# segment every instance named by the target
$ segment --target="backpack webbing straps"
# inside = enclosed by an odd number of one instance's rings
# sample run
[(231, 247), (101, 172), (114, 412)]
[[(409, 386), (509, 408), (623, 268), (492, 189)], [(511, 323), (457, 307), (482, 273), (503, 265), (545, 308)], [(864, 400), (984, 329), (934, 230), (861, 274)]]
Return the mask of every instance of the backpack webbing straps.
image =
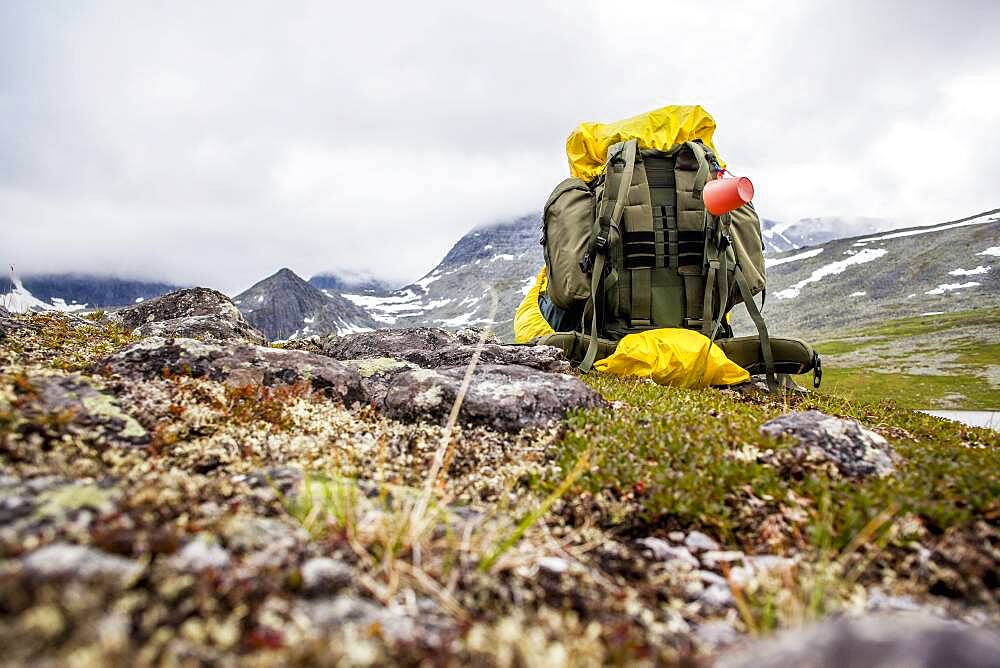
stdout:
[(702, 194), (709, 175), (709, 166), (704, 145), (699, 142), (690, 141), (684, 144), (691, 149), (698, 164), (698, 169), (694, 181), (692, 192), (692, 196), (698, 200), (702, 200)]
[(778, 384), (775, 376), (773, 354), (767, 329), (762, 316), (756, 304), (746, 279), (738, 265), (735, 271), (735, 279), (748, 312), (758, 330), (760, 345), (766, 371), (768, 390), (775, 393), (778, 389)]
[[(591, 311), (591, 336), (588, 348), (580, 367), (585, 374), (592, 368), (598, 351), (598, 313), (601, 301), (600, 289), (608, 251), (611, 229), (617, 230), (620, 238), (620, 222), (628, 195), (628, 190), (632, 180), (637, 150), (637, 140), (632, 140), (625, 143), (620, 151), (608, 161), (605, 195), (595, 226), (595, 233), (591, 242), (590, 257), (593, 258), (591, 270), (591, 294), (588, 305)], [(607, 218), (607, 196), (616, 177), (618, 179), (616, 196), (611, 216)], [(625, 161), (620, 173), (614, 168), (620, 159)]]

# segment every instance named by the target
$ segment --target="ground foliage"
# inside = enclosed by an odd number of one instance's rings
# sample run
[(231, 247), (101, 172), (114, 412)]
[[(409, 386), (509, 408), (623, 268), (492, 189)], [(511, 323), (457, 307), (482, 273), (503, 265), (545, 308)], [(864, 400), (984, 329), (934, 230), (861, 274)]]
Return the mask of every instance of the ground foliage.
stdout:
[[(887, 401), (871, 403), (822, 394), (771, 396), (757, 391), (683, 390), (590, 373), (584, 380), (614, 403), (609, 409), (581, 411), (548, 429), (502, 434), (487, 429), (399, 423), (370, 406), (344, 407), (300, 384), (276, 388), (230, 385), (174, 374), (138, 384), (100, 375), (98, 362), (133, 338), (104, 319), (89, 323), (56, 315), (20, 316), (23, 326), (0, 343), (0, 494), (0, 641), (6, 661), (151, 662), (204, 664), (301, 662), (544, 665), (675, 663), (710, 654), (726, 643), (707, 631), (721, 628), (737, 637), (796, 625), (837, 612), (862, 612), (891, 597), (982, 625), (1000, 620), (1000, 479), (998, 434), (932, 418)], [(786, 412), (811, 408), (856, 420), (887, 438), (897, 454), (896, 473), (884, 478), (845, 480), (829, 463), (759, 433), (761, 423)], [(148, 436), (139, 444), (69, 411), (46, 413), (36, 409), (47, 383), (69, 379), (102, 393), (115, 411), (127, 412)], [(39, 576), (29, 558), (40, 548), (67, 544), (93, 548), (91, 569), (116, 577)], [(750, 576), (730, 566), (734, 549), (782, 565)], [(325, 559), (344, 571), (343, 581), (321, 587), (312, 582)], [(718, 542), (719, 551), (684, 547), (696, 533)], [(670, 560), (654, 554), (660, 543), (688, 556)]]

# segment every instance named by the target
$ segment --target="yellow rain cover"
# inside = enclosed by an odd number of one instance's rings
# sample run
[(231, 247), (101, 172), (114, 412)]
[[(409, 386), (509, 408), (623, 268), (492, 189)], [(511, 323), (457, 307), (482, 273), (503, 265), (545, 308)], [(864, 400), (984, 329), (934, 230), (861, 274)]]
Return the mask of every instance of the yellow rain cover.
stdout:
[(539, 294), (545, 290), (547, 280), (545, 267), (543, 266), (536, 278), (535, 282), (515, 312), (514, 325), (515, 343), (526, 343), (537, 337), (554, 333), (553, 329), (545, 319), (539, 307)]
[(729, 360), (718, 346), (712, 345), (709, 352), (710, 340), (699, 332), (684, 329), (667, 328), (626, 335), (619, 343), (615, 352), (609, 357), (595, 363), (594, 368), (600, 371), (623, 376), (649, 377), (658, 384), (689, 388), (702, 388), (712, 385), (730, 385), (748, 381), (750, 376), (746, 370)]
[(722, 167), (726, 167), (711, 141), (716, 125), (711, 115), (699, 105), (672, 105), (617, 122), (609, 123), (582, 123), (567, 137), (566, 150), (572, 176), (588, 182), (604, 171), (609, 147), (619, 142), (637, 139), (640, 148), (647, 149), (668, 150), (677, 144), (698, 139), (713, 150)]

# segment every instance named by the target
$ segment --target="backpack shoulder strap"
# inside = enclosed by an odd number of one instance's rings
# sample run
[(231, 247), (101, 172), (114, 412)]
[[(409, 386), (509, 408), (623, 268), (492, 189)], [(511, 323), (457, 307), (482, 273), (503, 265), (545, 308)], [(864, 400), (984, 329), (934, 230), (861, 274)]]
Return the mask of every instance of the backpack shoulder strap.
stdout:
[[(592, 260), (591, 265), (591, 294), (588, 305), (591, 315), (590, 343), (580, 367), (581, 371), (588, 372), (592, 367), (597, 355), (599, 294), (607, 257), (609, 240), (612, 228), (620, 233), (620, 222), (628, 196), (628, 189), (632, 181), (637, 151), (637, 140), (633, 139), (625, 143), (617, 153), (609, 159), (606, 170), (607, 178), (604, 193), (595, 223), (595, 232), (592, 236), (589, 256)], [(612, 200), (614, 204), (609, 216), (608, 209)], [(608, 197), (610, 193), (615, 193), (614, 199), (609, 201)]]

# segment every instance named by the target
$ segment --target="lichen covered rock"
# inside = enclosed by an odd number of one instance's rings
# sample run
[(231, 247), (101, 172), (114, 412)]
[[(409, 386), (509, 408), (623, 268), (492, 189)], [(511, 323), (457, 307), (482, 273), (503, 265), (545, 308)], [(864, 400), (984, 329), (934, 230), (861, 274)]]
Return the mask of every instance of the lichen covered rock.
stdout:
[(218, 381), (237, 386), (250, 385), (274, 386), (308, 382), (312, 388), (347, 404), (366, 401), (367, 397), (362, 388), (359, 374), (341, 363), (324, 356), (293, 350), (285, 350), (242, 344), (221, 345), (183, 338), (169, 339), (149, 337), (131, 345), (96, 364), (96, 370), (130, 379), (151, 379), (171, 375), (187, 376)]
[[(421, 327), (396, 330), (379, 330), (329, 338), (321, 344), (324, 354), (339, 360), (353, 360), (375, 358), (392, 358), (413, 363), (423, 368), (437, 368), (467, 365), (473, 358), (478, 346), (479, 331), (475, 330), (462, 330), (456, 335), (439, 328)], [(488, 337), (480, 352), (479, 362), (483, 364), (527, 366), (544, 371), (560, 372), (568, 370), (570, 366), (556, 347), (544, 346), (505, 345), (495, 341), (495, 337)]]
[(142, 444), (150, 440), (147, 432), (135, 418), (121, 407), (114, 397), (99, 390), (92, 381), (78, 374), (62, 375), (30, 374), (23, 379), (16, 391), (20, 393), (20, 417), (16, 428), (20, 430), (43, 431), (50, 429), (61, 433), (67, 431), (90, 442), (107, 442), (123, 444)]
[(786, 435), (792, 436), (798, 443), (794, 447), (807, 449), (811, 453), (827, 459), (845, 476), (863, 478), (873, 475), (882, 476), (894, 471), (892, 448), (882, 436), (861, 426), (858, 422), (834, 417), (815, 410), (790, 412), (765, 423), (759, 428), (762, 433), (775, 437)]
[[(485, 364), (475, 368), (468, 391), (462, 402), (458, 420), (464, 424), (476, 424), (503, 431), (516, 431), (523, 428), (547, 426), (571, 409), (602, 406), (606, 403), (599, 394), (573, 376), (541, 372), (524, 366)], [(450, 412), (466, 372), (465, 366), (440, 369), (421, 369), (402, 372), (395, 377), (384, 399), (383, 408), (390, 417), (408, 421), (425, 420), (444, 422)]]
[(220, 292), (206, 288), (197, 287), (175, 291), (159, 297), (117, 311), (115, 315), (122, 327), (140, 336), (187, 337), (219, 341), (234, 341), (241, 340), (256, 344), (265, 344), (266, 338), (248, 322), (229, 298)]

